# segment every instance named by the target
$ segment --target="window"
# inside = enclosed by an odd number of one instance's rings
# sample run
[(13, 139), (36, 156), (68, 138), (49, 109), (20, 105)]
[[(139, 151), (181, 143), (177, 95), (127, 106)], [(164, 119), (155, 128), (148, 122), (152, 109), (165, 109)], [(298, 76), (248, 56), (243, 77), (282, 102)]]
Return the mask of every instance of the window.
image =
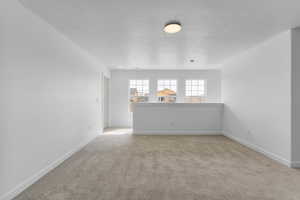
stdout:
[(206, 93), (205, 86), (206, 88), (205, 84), (206, 84), (205, 80), (186, 80), (185, 83), (185, 102), (188, 103), (200, 103), (206, 101), (205, 97)]
[(177, 88), (177, 80), (158, 80), (158, 91), (165, 90), (163, 89), (168, 89), (172, 90), (176, 92)]
[(157, 85), (157, 93), (158, 101), (167, 103), (176, 102), (177, 84), (177, 80), (158, 80)]
[(130, 98), (130, 102), (144, 102), (148, 101), (149, 91), (149, 80), (130, 80), (129, 82)]
[(185, 96), (192, 97), (198, 97), (205, 96), (205, 81), (203, 80), (186, 80), (185, 85)]

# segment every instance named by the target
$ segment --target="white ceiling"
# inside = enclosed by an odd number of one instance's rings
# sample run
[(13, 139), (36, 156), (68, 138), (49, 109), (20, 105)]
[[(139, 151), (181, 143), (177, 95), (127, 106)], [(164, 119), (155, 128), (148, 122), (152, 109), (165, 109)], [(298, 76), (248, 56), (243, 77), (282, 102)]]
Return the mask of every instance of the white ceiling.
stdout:
[[(200, 69), (215, 68), (225, 59), (238, 53), (275, 34), (293, 27), (300, 25), (300, 0), (20, 0), (22, 4), (43, 18), (61, 32), (98, 59), (102, 63), (110, 68), (139, 69)], [(183, 30), (176, 34), (167, 34), (162, 31), (165, 23), (174, 19), (179, 20), (183, 26)], [(195, 63), (190, 63), (189, 59), (194, 59)]]

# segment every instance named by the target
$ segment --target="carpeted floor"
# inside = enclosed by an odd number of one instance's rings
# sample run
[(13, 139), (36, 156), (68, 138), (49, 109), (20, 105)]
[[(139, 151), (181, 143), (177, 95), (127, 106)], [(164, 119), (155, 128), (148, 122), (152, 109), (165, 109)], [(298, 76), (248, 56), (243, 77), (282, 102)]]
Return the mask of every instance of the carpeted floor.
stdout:
[(300, 171), (286, 167), (259, 154), (223, 136), (132, 136), (121, 131), (120, 134), (107, 134), (100, 136), (81, 151), (77, 153), (57, 168), (48, 174), (16, 198), (18, 200), (300, 200)]

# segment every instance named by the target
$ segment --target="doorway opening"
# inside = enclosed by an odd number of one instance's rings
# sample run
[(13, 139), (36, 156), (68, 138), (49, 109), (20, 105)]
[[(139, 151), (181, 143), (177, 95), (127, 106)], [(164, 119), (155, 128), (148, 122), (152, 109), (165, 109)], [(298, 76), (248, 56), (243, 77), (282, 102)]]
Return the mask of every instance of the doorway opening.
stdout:
[(103, 104), (103, 128), (105, 129), (109, 128), (110, 125), (109, 120), (110, 116), (109, 118), (109, 95), (110, 97), (109, 90), (109, 83), (110, 79), (105, 76), (103, 76), (103, 102), (102, 100)]

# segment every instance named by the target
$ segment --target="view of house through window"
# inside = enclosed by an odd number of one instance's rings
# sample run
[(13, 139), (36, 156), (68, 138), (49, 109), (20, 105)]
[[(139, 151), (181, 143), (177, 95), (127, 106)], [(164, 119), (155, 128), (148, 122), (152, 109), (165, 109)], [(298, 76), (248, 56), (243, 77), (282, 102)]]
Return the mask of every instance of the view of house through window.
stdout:
[[(206, 80), (185, 80), (185, 96), (182, 102), (189, 103), (200, 103), (205, 101), (206, 93)], [(177, 99), (177, 80), (157, 80), (157, 90), (156, 95), (158, 102), (168, 103), (172, 103), (177, 101), (181, 102), (182, 101)], [(129, 89), (130, 95), (129, 99), (131, 103), (142, 102), (149, 102), (150, 95), (149, 86), (149, 80), (129, 80)]]
[(158, 80), (157, 85), (157, 93), (158, 101), (161, 102), (169, 103), (176, 102), (177, 88), (177, 80)]
[(147, 102), (149, 99), (149, 80), (130, 80), (129, 82), (130, 98), (130, 102)]
[(205, 80), (186, 80), (185, 83), (185, 97), (186, 95), (185, 101), (189, 103), (196, 103), (201, 102), (204, 100), (205, 92), (206, 94), (205, 87)]

